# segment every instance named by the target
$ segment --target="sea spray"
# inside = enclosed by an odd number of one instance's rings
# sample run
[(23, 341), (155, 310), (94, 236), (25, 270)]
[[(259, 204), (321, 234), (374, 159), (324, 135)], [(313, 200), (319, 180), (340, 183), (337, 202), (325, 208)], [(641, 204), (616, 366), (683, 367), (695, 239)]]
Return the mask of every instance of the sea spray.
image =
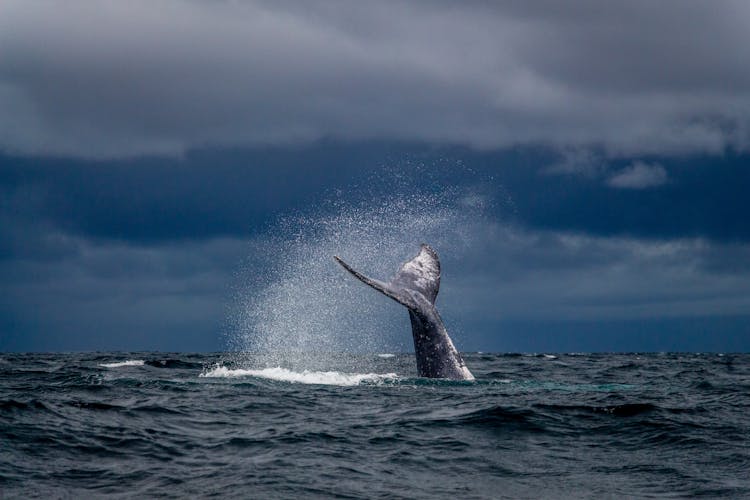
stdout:
[[(430, 243), (440, 253), (445, 269), (462, 256), (481, 234), (478, 224), (485, 219), (489, 200), (484, 190), (453, 186), (436, 190), (433, 185), (429, 192), (398, 189), (396, 194), (384, 194), (354, 201), (340, 193), (330, 198), (315, 210), (281, 217), (256, 243), (256, 248), (263, 248), (265, 261), (260, 265), (247, 265), (240, 274), (241, 284), (232, 316), (230, 345), (238, 353), (232, 361), (244, 367), (259, 368), (281, 367), (299, 372), (306, 369), (327, 369), (323, 366), (310, 367), (310, 353), (327, 353), (331, 365), (346, 366), (344, 353), (406, 352), (413, 349), (408, 317), (401, 308), (347, 277), (331, 257), (339, 255), (368, 275), (387, 280), (396, 272), (401, 263), (413, 257), (422, 242)], [(360, 372), (368, 367), (358, 367)]]

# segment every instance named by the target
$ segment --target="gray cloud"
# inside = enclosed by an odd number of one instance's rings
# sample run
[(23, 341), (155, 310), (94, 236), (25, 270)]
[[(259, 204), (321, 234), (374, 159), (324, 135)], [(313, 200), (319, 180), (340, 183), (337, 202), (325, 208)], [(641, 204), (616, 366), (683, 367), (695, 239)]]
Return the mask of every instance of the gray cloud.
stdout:
[(607, 183), (610, 187), (624, 189), (642, 189), (656, 187), (663, 185), (668, 181), (667, 171), (659, 164), (650, 164), (638, 161), (614, 174), (607, 179)]
[(607, 155), (717, 153), (729, 148), (747, 150), (750, 140), (750, 36), (745, 26), (750, 7), (743, 1), (690, 2), (672, 1), (607, 4), (583, 0), (562, 5), (555, 2), (432, 2), (218, 2), (178, 0), (92, 3), (80, 0), (35, 2), (7, 0), (0, 8), (0, 148), (10, 152), (98, 157), (160, 153), (175, 154), (204, 145), (292, 144), (328, 137), (347, 139), (374, 138), (452, 142), (487, 148), (538, 143), (562, 148), (600, 146)]
[[(38, 350), (103, 349), (216, 350), (228, 347), (225, 341), (256, 333), (243, 327), (247, 297), (265, 297), (268, 314), (291, 313), (284, 326), (300, 321), (301, 325), (279, 331), (293, 344), (303, 329), (315, 338), (339, 336), (362, 347), (369, 341), (381, 346), (409, 349), (408, 321), (400, 307), (349, 280), (329, 257), (336, 249), (361, 256), (352, 260), (378, 277), (387, 277), (398, 264), (395, 254), (411, 255), (414, 245), (356, 248), (305, 241), (288, 241), (283, 258), (273, 251), (280, 244), (274, 237), (260, 236), (250, 239), (214, 239), (200, 242), (144, 246), (115, 242), (95, 242), (60, 234), (55, 237), (68, 240), (72, 250), (56, 261), (43, 256), (0, 261), (0, 350)], [(558, 231), (534, 231), (483, 220), (455, 228), (471, 245), (452, 243), (454, 233), (436, 243), (444, 264), (439, 309), (461, 345), (485, 349), (503, 345), (496, 338), (497, 325), (507, 321), (520, 325), (543, 321), (558, 325), (579, 321), (644, 321), (676, 318), (727, 317), (746, 314), (750, 307), (750, 245), (713, 243), (702, 239), (652, 240), (588, 236)], [(312, 284), (303, 277), (272, 273), (273, 266), (305, 253), (305, 272), (320, 268), (331, 277), (322, 284), (295, 289), (301, 283)], [(341, 316), (340, 308), (348, 312), (355, 304), (355, 316), (348, 322), (334, 322), (335, 333), (319, 326)], [(315, 293), (323, 306), (307, 300)], [(268, 288), (283, 292), (276, 300)], [(597, 335), (605, 338), (614, 332), (603, 331)], [(331, 306), (331, 297), (344, 301)], [(310, 245), (322, 251), (309, 254)], [(384, 264), (380, 271), (367, 268)], [(352, 329), (350, 322), (362, 322)]]
[(130, 245), (119, 242), (97, 243), (64, 234), (47, 234), (44, 239), (66, 240), (72, 250), (54, 261), (41, 254), (0, 261), (0, 350), (72, 350), (113, 349), (136, 350), (217, 350), (223, 347), (222, 338), (226, 309), (237, 264), (251, 251), (247, 240), (219, 239), (177, 245), (147, 246)]
[[(319, 197), (316, 209), (300, 211), (289, 205), (280, 219), (267, 209), (264, 230), (247, 232), (241, 222), (232, 230), (206, 230), (234, 213), (245, 197), (255, 198), (262, 189), (214, 165), (210, 171), (182, 166), (179, 190), (166, 189), (165, 172), (134, 168), (135, 161), (121, 167), (65, 168), (57, 162), (39, 170), (23, 165), (1, 169), (4, 182), (0, 196), (0, 349), (113, 349), (212, 350), (227, 347), (308, 345), (376, 350), (409, 348), (408, 321), (402, 309), (348, 278), (330, 257), (337, 253), (374, 277), (386, 279), (422, 240), (434, 245), (442, 255), (443, 279), (439, 307), (459, 343), (479, 349), (500, 348), (495, 333), (513, 322), (515, 332), (538, 331), (525, 349), (535, 349), (553, 336), (528, 326), (546, 321), (551, 332), (558, 326), (575, 322), (645, 322), (746, 316), (750, 303), (750, 245), (735, 238), (694, 237), (692, 231), (585, 231), (604, 211), (596, 196), (604, 197), (611, 212), (619, 212), (617, 199), (644, 209), (635, 219), (661, 213), (668, 225), (685, 214), (681, 208), (671, 212), (662, 205), (648, 205), (649, 192), (610, 190), (599, 185), (599, 177), (588, 182), (600, 195), (581, 195), (573, 205), (552, 203), (536, 209), (558, 221), (567, 216), (583, 224), (525, 224), (508, 213), (525, 205), (501, 207), (505, 192), (473, 181), (487, 178), (479, 173), (464, 183), (419, 174), (428, 191), (396, 189), (380, 190), (369, 183), (367, 198), (347, 198), (355, 189), (341, 185), (332, 198)], [(568, 184), (581, 179), (540, 177), (525, 169), (510, 169), (543, 182), (526, 185), (517, 199), (568, 197)], [(583, 339), (574, 349), (633, 349), (634, 343), (611, 344), (596, 331), (597, 345)], [(708, 182), (698, 182), (695, 189), (708, 192), (708, 208), (718, 195), (732, 207), (733, 194), (711, 190)], [(677, 176), (669, 195), (672, 206), (679, 195)], [(686, 196), (691, 206), (704, 213), (700, 198)], [(226, 329), (234, 343), (224, 344), (220, 334)], [(180, 217), (195, 230), (184, 234)], [(411, 173), (435, 172), (435, 164)], [(212, 214), (202, 218), (194, 204)], [(388, 177), (378, 170), (365, 178)], [(176, 218), (162, 215), (171, 206)], [(152, 223), (148, 230), (130, 228)], [(433, 187), (453, 185), (437, 193)], [(228, 182), (212, 183), (214, 175)], [(65, 209), (65, 200), (77, 202)], [(253, 180), (265, 178), (256, 171)], [(152, 203), (165, 198), (167, 205)]]
[(749, 245), (712, 243), (701, 239), (648, 240), (624, 237), (595, 237), (556, 231), (532, 231), (500, 225), (483, 227), (486, 245), (475, 254), (465, 256), (462, 260), (475, 263), (473, 268), (452, 270), (445, 265), (441, 294), (446, 316), (457, 318), (476, 317), (509, 320), (599, 321), (689, 317), (743, 315), (750, 309), (750, 267), (737, 264), (738, 256), (750, 253)]

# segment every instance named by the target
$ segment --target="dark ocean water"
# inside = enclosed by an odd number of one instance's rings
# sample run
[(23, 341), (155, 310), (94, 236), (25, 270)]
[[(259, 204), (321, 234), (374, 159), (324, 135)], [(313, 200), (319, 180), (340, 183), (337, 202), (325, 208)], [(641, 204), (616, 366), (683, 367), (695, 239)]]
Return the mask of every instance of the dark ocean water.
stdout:
[(227, 355), (144, 353), (94, 353), (86, 354), (0, 354), (0, 498), (122, 496), (277, 498), (315, 497), (372, 498), (578, 498), (671, 496), (750, 497), (750, 355), (629, 354), (625, 355), (467, 355), (467, 363), (478, 379), (472, 384), (414, 378), (413, 355), (383, 356), (307, 357), (320, 371), (242, 368), (265, 365), (269, 360), (232, 361)]

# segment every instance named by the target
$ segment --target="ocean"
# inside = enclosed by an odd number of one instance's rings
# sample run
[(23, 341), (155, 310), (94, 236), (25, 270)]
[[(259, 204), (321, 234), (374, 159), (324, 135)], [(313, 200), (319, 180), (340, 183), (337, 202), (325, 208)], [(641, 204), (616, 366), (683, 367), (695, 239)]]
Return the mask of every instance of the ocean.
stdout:
[(310, 369), (294, 369), (299, 363), (239, 354), (114, 353), (0, 354), (0, 498), (174, 497), (259, 498), (461, 498), (750, 497), (750, 354), (465, 354), (466, 362), (478, 380), (471, 383), (416, 378), (413, 354), (331, 355), (302, 355)]

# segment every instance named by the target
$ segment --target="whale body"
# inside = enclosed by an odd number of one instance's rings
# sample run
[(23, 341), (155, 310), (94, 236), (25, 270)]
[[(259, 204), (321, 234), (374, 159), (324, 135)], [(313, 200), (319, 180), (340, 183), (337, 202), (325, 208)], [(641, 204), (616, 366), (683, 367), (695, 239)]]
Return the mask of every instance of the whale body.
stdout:
[(368, 277), (358, 272), (337, 256), (333, 258), (349, 272), (361, 281), (406, 307), (409, 311), (416, 356), (417, 370), (420, 377), (453, 379), (454, 380), (474, 380), (463, 359), (453, 344), (434, 304), (439, 290), (440, 280), (440, 263), (437, 253), (428, 245), (422, 243), (420, 251), (414, 258), (403, 264), (394, 277), (388, 282), (382, 282)]

